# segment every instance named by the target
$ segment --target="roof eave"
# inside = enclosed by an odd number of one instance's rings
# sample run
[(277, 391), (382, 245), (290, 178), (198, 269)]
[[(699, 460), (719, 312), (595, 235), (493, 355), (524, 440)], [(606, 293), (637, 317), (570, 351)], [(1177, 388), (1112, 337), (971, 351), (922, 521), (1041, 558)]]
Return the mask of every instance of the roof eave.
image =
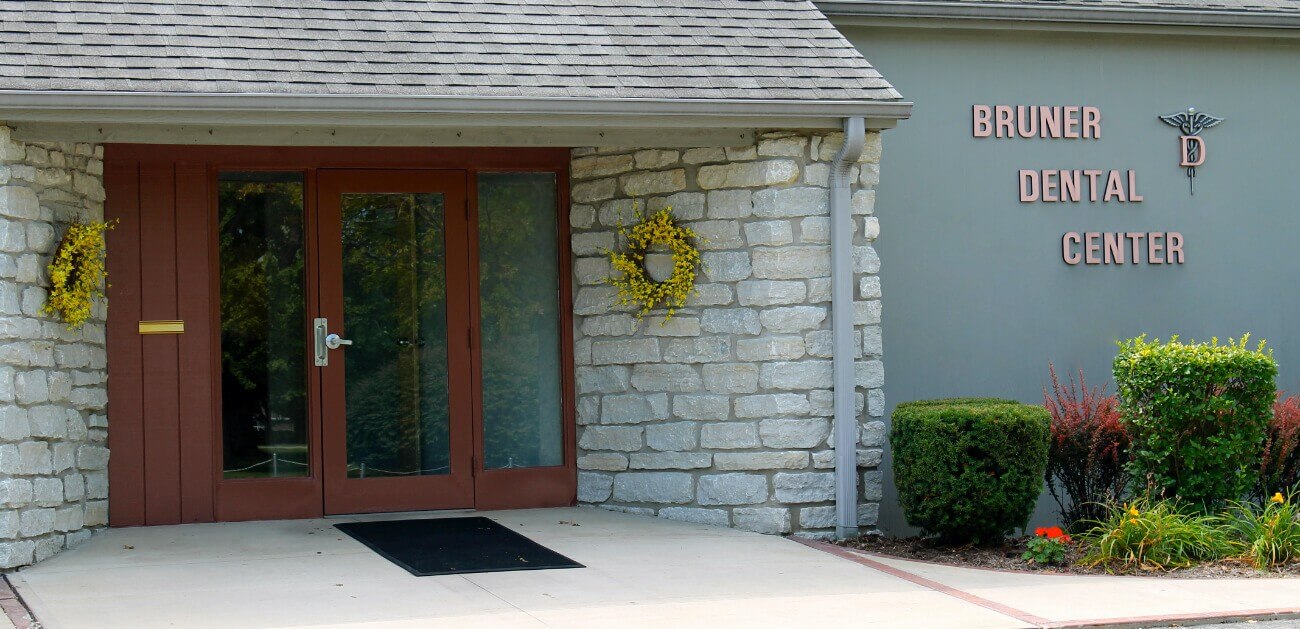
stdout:
[(680, 127), (701, 124), (732, 127), (772, 127), (797, 122), (802, 126), (838, 128), (843, 117), (863, 117), (875, 122), (876, 128), (886, 128), (910, 116), (912, 104), (899, 100), (805, 100), (560, 98), (411, 96), (405, 95), (310, 95), (27, 91), (0, 90), (0, 119), (131, 123), (168, 122), (228, 124), (233, 122), (271, 124), (397, 124), (434, 126), (486, 120), (503, 126), (548, 124), (567, 126), (590, 124)]
[(1188, 26), (1265, 29), (1300, 29), (1300, 14), (1269, 11), (1240, 11), (1104, 6), (1090, 7), (1059, 5), (1033, 2), (997, 4), (975, 2), (908, 0), (814, 0), (817, 7), (830, 17), (934, 18), (956, 20), (991, 20), (1011, 22), (1040, 22), (1144, 25), (1149, 26)]

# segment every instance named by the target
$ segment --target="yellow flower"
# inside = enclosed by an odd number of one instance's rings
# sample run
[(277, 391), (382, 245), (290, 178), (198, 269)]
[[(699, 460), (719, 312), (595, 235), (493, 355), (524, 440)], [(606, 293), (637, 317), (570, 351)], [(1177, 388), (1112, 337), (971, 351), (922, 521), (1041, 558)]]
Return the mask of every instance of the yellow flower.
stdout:
[(1283, 504), (1286, 502), (1286, 498), (1280, 492), (1276, 492), (1270, 499), (1270, 502), (1279, 504)]
[(91, 317), (94, 300), (103, 297), (104, 281), (107, 275), (104, 265), (105, 243), (104, 232), (114, 226), (115, 221), (107, 222), (74, 223), (69, 226), (49, 265), (51, 288), (42, 313), (62, 316), (69, 330), (82, 326)]
[(1127, 514), (1133, 516), (1138, 516), (1141, 514), (1135, 506), (1130, 506), (1127, 511)]
[(1131, 518), (1129, 521), (1130, 523), (1135, 525), (1139, 523), (1139, 522), (1140, 521), (1135, 518)]

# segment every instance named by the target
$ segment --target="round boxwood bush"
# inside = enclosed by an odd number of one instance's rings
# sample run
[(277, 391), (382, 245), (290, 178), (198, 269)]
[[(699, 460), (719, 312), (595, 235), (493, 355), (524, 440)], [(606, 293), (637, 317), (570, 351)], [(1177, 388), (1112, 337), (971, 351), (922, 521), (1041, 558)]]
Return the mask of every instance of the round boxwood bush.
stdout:
[(1043, 486), (1049, 445), (1050, 421), (1047, 409), (1008, 400), (985, 398), (958, 398), (901, 403), (892, 414), (891, 442), (899, 501), (909, 524), (951, 542), (995, 542), (1026, 525)]

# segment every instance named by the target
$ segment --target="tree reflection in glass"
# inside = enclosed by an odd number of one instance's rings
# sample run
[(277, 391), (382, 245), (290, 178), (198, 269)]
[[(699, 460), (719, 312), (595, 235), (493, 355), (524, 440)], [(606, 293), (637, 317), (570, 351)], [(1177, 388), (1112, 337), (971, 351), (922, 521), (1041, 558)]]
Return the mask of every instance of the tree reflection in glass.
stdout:
[(253, 172), (220, 173), (218, 184), (221, 344), (222, 371), (223, 473), (224, 479), (307, 476), (308, 458), (306, 400), (306, 343), (303, 216), (303, 177), (301, 173)]
[(559, 319), (559, 267), (555, 176), (551, 173), (479, 173), (478, 180), (479, 277), (481, 334), (484, 467), (490, 469), (562, 465), (561, 378)]
[(370, 194), (345, 194), (341, 197), (342, 223), (344, 311), (343, 335), (354, 342), (346, 350), (346, 433), (348, 474), (351, 478), (440, 474), (449, 473), (449, 417), (447, 371), (447, 313), (444, 234), (444, 200), (441, 194), (382, 193)]

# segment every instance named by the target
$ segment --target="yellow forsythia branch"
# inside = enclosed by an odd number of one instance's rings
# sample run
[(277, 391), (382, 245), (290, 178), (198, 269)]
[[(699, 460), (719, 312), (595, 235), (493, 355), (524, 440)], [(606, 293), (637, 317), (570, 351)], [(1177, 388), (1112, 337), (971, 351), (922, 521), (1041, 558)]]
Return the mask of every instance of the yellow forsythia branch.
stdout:
[[(691, 241), (699, 239), (692, 229), (677, 224), (669, 208), (665, 208), (647, 218), (638, 213), (638, 222), (629, 228), (619, 225), (618, 232), (628, 243), (628, 252), (608, 251), (613, 272), (607, 281), (618, 288), (617, 303), (621, 305), (636, 305), (640, 307), (636, 315), (638, 320), (657, 306), (664, 305), (668, 308), (666, 323), (695, 291), (696, 273), (702, 263), (701, 254)], [(673, 274), (663, 282), (653, 282), (644, 266), (646, 252), (654, 245), (666, 245), (671, 251), (673, 262)]]
[(60, 316), (66, 323), (69, 330), (82, 326), (90, 318), (94, 299), (103, 297), (104, 282), (107, 275), (105, 267), (105, 232), (115, 226), (116, 221), (108, 222), (75, 222), (69, 226), (48, 268), (51, 286), (47, 302), (42, 310), (43, 314)]

